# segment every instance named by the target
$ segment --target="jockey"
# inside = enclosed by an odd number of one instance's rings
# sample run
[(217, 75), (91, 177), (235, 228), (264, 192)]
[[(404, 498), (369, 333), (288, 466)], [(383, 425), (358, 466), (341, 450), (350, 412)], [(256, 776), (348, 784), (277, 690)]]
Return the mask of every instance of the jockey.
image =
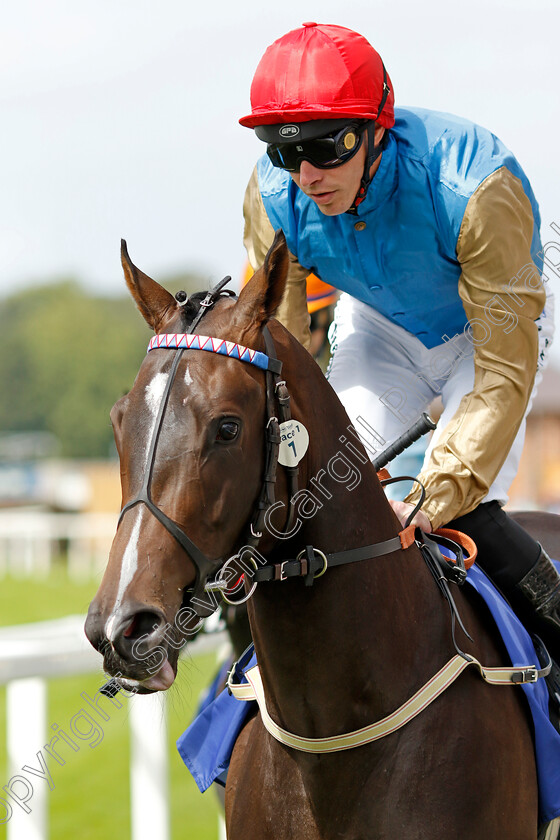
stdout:
[[(527, 177), (510, 151), (488, 130), (455, 116), (417, 108), (394, 109), (394, 88), (380, 56), (362, 35), (340, 26), (306, 23), (272, 43), (260, 61), (251, 86), (252, 113), (239, 120), (268, 145), (250, 179), (244, 200), (245, 244), (252, 267), (261, 266), (277, 228), (284, 230), (290, 254), (287, 288), (276, 317), (306, 346), (310, 346), (305, 280), (310, 271), (342, 292), (331, 333), (332, 356), (328, 377), (372, 457), (406, 430), (437, 396), (441, 398), (444, 410), (418, 477), (426, 489), (426, 502), (414, 521), (427, 532), (447, 524), (472, 536), (478, 544), (480, 563), (518, 610), (545, 635), (554, 657), (560, 660), (560, 578), (543, 548), (504, 512), (508, 489), (516, 473), (524, 440), (525, 420), (553, 335), (553, 306), (543, 269), (539, 210)], [(415, 487), (403, 502), (390, 502), (403, 525), (420, 493)]]

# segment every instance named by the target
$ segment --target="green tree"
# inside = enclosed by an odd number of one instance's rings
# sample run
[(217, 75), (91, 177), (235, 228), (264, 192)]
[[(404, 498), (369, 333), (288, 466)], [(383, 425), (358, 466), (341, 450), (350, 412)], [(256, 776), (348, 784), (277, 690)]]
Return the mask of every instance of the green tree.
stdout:
[[(62, 281), (54, 284), (28, 289), (0, 301), (0, 432), (27, 431), (48, 431), (59, 439), (63, 457), (106, 457), (112, 449), (112, 432), (109, 417), (110, 408), (116, 400), (130, 389), (145, 353), (150, 332), (130, 297), (110, 298), (92, 297), (75, 281)], [(163, 284), (168, 288), (185, 288), (187, 292), (206, 287), (206, 281), (188, 275)]]

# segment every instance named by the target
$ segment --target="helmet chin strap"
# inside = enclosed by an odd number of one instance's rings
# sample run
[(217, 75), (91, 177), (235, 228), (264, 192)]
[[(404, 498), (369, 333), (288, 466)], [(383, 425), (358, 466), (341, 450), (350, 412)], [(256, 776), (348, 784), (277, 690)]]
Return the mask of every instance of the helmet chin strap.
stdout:
[(388, 132), (385, 132), (381, 141), (376, 147), (375, 142), (375, 135), (376, 123), (386, 103), (390, 91), (386, 69), (383, 64), (383, 92), (375, 120), (368, 122), (367, 128), (368, 146), (364, 170), (358, 191), (351, 206), (346, 212), (353, 215), (357, 215), (357, 207), (365, 198), (373, 177), (370, 173), (374, 163), (382, 153)]
[(346, 212), (353, 215), (357, 215), (357, 209), (359, 205), (365, 198), (373, 177), (370, 173), (373, 165), (380, 156), (384, 148), (385, 144), (386, 132), (379, 144), (375, 146), (375, 135), (376, 125), (372, 120), (367, 127), (368, 146), (363, 174), (360, 183), (359, 189), (350, 208)]

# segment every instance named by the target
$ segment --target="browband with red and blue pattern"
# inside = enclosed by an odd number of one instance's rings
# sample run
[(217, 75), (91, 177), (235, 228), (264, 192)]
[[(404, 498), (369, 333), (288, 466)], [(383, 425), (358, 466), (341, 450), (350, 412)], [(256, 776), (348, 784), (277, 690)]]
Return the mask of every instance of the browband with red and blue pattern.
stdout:
[(281, 372), (282, 364), (280, 360), (270, 357), (262, 352), (250, 349), (237, 343), (221, 339), (195, 334), (158, 334), (153, 336), (149, 343), (147, 352), (156, 349), (185, 349), (204, 350), (237, 359), (244, 362), (252, 364), (263, 370), (269, 370), (277, 374)]

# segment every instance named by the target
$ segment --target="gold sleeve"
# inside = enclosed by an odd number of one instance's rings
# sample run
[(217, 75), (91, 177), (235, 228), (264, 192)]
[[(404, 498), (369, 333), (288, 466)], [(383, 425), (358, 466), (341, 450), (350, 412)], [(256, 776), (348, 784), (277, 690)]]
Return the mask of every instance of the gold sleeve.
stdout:
[[(503, 166), (484, 180), (470, 198), (463, 219), (457, 244), (457, 255), (462, 271), (459, 281), (459, 293), (470, 325), (469, 332), (474, 348), (474, 385), (472, 391), (464, 395), (456, 412), (444, 429), (419, 477), (426, 489), (426, 500), (423, 507), (434, 529), (472, 510), (483, 500), (507, 457), (525, 413), (536, 373), (538, 350), (538, 331), (535, 322), (543, 310), (545, 299), (544, 287), (530, 252), (534, 223), (531, 205), (519, 179)], [(415, 489), (405, 500), (416, 503), (420, 494)]]
[[(267, 215), (259, 188), (257, 169), (255, 167), (246, 190), (243, 207), (244, 219), (244, 242), (250, 263), (254, 271), (263, 265), (267, 253), (274, 239), (274, 230)], [(309, 271), (301, 266), (294, 255), (289, 253), (290, 261), (287, 282), (283, 298), (275, 316), (298, 340), (305, 348), (309, 349), (311, 338), (309, 326), (310, 319), (308, 315), (306, 281)]]

